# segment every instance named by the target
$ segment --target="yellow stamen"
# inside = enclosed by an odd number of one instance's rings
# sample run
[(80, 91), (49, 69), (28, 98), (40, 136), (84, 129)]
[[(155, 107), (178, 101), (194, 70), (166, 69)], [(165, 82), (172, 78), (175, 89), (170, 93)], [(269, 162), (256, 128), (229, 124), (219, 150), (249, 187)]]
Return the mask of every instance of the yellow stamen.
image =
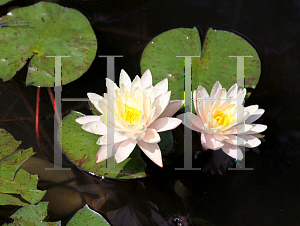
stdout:
[(233, 118), (231, 114), (230, 115), (224, 114), (225, 113), (221, 110), (216, 110), (213, 116), (213, 118), (215, 118), (218, 122), (219, 126), (220, 125), (228, 126), (235, 118), (235, 115)]
[(135, 119), (139, 118), (139, 111), (135, 108), (133, 108), (129, 106), (126, 103), (125, 105), (125, 114), (121, 113), (121, 117), (132, 124)]

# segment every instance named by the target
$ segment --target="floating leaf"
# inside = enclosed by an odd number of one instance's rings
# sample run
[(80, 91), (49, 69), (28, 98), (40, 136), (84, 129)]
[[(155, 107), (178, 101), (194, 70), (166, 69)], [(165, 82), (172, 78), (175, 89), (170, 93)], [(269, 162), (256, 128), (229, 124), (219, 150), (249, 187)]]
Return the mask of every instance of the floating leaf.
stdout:
[(0, 6), (5, 4), (11, 1), (12, 0), (0, 0)]
[[(18, 147), (21, 142), (15, 140), (6, 130), (0, 129), (0, 190), (0, 205), (19, 205), (24, 206), (30, 203), (37, 203), (44, 195), (46, 191), (37, 190), (38, 175), (31, 175), (27, 172), (21, 169), (17, 171), (22, 164), (31, 156), (35, 153), (30, 149), (13, 151)], [(23, 202), (10, 194), (18, 194), (29, 203)]]
[(7, 15), (2, 17), (0, 21), (2, 25), (0, 29), (0, 78), (6, 81), (12, 78), (26, 63), (27, 59), (30, 59), (26, 81), (27, 84), (32, 84), (36, 86), (50, 87), (54, 87), (54, 72), (55, 58), (45, 56), (70, 56), (61, 58), (62, 74), (62, 85), (67, 84), (75, 80), (87, 71), (95, 57), (97, 46), (97, 40), (88, 20), (77, 10), (60, 6), (54, 3), (46, 2), (40, 2), (34, 5), (26, 7), (14, 9)]
[(95, 143), (99, 139), (99, 135), (87, 132), (82, 129), (80, 124), (76, 123), (75, 119), (79, 117), (83, 117), (84, 115), (80, 113), (72, 111), (70, 114), (63, 118), (62, 127), (62, 149), (71, 161), (73, 162), (81, 168), (98, 175), (114, 178), (125, 179), (132, 179), (146, 176), (144, 171), (146, 166), (144, 162), (140, 157), (140, 153), (136, 148), (127, 159), (120, 163), (115, 165), (115, 169), (110, 169), (106, 168), (106, 160), (96, 164), (95, 162), (96, 158), (96, 154), (100, 147), (100, 146)]
[(67, 226), (79, 226), (83, 225), (96, 226), (109, 226), (110, 224), (98, 213), (92, 210), (86, 205), (85, 206), (76, 212), (76, 213), (68, 223)]
[(172, 132), (171, 130), (167, 130), (169, 131), (159, 132), (159, 133), (161, 140), (158, 144), (162, 153), (163, 154), (167, 154), (171, 152), (173, 148), (174, 139), (173, 138)]
[(220, 81), (224, 88), (229, 89), (233, 84), (237, 82), (237, 58), (232, 56), (253, 56), (244, 58), (245, 87), (249, 87), (254, 88), (258, 82), (260, 74), (260, 60), (256, 51), (248, 42), (239, 36), (231, 32), (209, 29), (205, 38), (203, 48), (201, 53), (201, 44), (199, 35), (196, 28), (191, 29), (187, 28), (180, 28), (167, 31), (157, 36), (148, 44), (143, 53), (141, 61), (141, 68), (142, 72), (149, 68), (152, 73), (153, 79), (155, 84), (165, 78), (168, 78), (169, 84), (169, 88), (172, 92), (171, 100), (180, 99), (184, 99), (184, 58), (175, 56), (201, 56), (199, 57), (192, 57), (192, 88), (195, 89), (200, 85), (210, 91), (216, 81)]
[(13, 226), (17, 225), (36, 226), (36, 225), (41, 226), (60, 226), (62, 222), (42, 222), (45, 218), (47, 215), (47, 208), (48, 202), (41, 202), (36, 205), (30, 205), (23, 207), (18, 210), (12, 215), (10, 216), (14, 221), (13, 223), (5, 224), (3, 225), (6, 226)]

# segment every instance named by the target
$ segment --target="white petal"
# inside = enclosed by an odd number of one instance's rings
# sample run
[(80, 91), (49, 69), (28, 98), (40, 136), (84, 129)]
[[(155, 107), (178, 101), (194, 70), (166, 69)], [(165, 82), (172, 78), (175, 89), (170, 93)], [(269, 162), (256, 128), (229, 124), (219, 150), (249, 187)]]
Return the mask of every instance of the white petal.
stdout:
[(157, 97), (161, 95), (162, 94), (166, 93), (168, 90), (168, 80), (166, 77), (165, 79), (156, 84), (153, 88), (154, 89), (154, 93), (155, 97)]
[(117, 163), (119, 163), (125, 160), (131, 153), (136, 145), (137, 142), (131, 139), (128, 139), (122, 142), (121, 143), (116, 150), (115, 159)]
[(201, 142), (205, 144), (209, 149), (216, 150), (222, 148), (224, 145), (224, 143), (219, 141), (213, 137), (213, 135), (206, 133), (201, 133)]
[(264, 115), (265, 110), (263, 109), (259, 109), (256, 111), (245, 120), (245, 123), (248, 124), (249, 124), (255, 121), (262, 116), (263, 113)]
[(216, 134), (214, 133), (213, 135), (215, 139), (220, 140), (218, 141), (223, 142), (229, 139), (228, 136), (226, 136), (222, 134)]
[(113, 133), (113, 130), (105, 125), (105, 124), (99, 121), (94, 121), (87, 123), (82, 126), (82, 130), (83, 128), (85, 131), (100, 135), (104, 135), (108, 133)]
[(245, 146), (249, 148), (251, 148), (259, 146), (261, 143), (261, 141), (257, 138), (255, 136), (247, 135), (242, 138), (244, 138), (246, 142)]
[(219, 93), (220, 89), (222, 89), (222, 87), (219, 81), (217, 81), (214, 85), (211, 91), (210, 97), (213, 99), (215, 99), (217, 94)]
[(237, 129), (236, 134), (244, 134), (249, 131), (253, 128), (253, 126), (248, 124), (244, 124), (240, 125), (237, 125), (236, 128)]
[(87, 116), (81, 117), (76, 119), (75, 121), (80, 124), (84, 124), (95, 121), (100, 121), (100, 116), (92, 115)]
[(120, 75), (119, 82), (119, 86), (121, 89), (121, 83), (123, 83), (127, 90), (130, 91), (131, 89), (131, 80), (127, 73), (126, 74), (125, 70), (122, 69)]
[(136, 91), (137, 88), (141, 94), (142, 90), (144, 90), (144, 89), (139, 76), (136, 76), (132, 82), (130, 92), (132, 96)]
[(205, 88), (201, 86), (198, 86), (197, 91), (197, 97), (196, 95), (197, 100), (199, 99), (210, 98), (210, 97)]
[(260, 133), (266, 130), (267, 128), (267, 126), (266, 125), (258, 124), (251, 124), (253, 127), (248, 131), (244, 133), (247, 134), (253, 134)]
[(173, 116), (176, 112), (180, 109), (184, 102), (184, 100), (171, 100), (170, 102), (164, 111), (158, 118), (169, 117)]
[[(248, 117), (254, 114), (254, 111), (255, 113), (258, 109), (258, 105), (250, 105), (252, 106), (248, 106), (244, 108), (244, 111), (249, 112), (249, 113)], [(247, 118), (244, 119), (247, 120)]]
[[(183, 113), (185, 114), (181, 114), (176, 117), (180, 119), (181, 119), (183, 124), (189, 128), (189, 129), (199, 132), (203, 132), (204, 129), (203, 126), (199, 128), (197, 125), (200, 124), (201, 126), (201, 123), (197, 122), (196, 123), (197, 118), (201, 120), (201, 119), (197, 116), (192, 113)], [(190, 114), (190, 117), (187, 116)], [(202, 123), (203, 125), (203, 122), (201, 121)]]
[(144, 89), (152, 85), (152, 77), (151, 73), (149, 69), (147, 69), (144, 73), (141, 78), (141, 82), (144, 88)]
[(157, 133), (155, 129), (148, 128), (145, 132), (145, 135), (143, 139), (142, 140), (148, 143), (157, 143), (161, 141), (159, 134)]
[(240, 87), (238, 91), (237, 98), (237, 106), (241, 105), (243, 104), (245, 100), (246, 90), (247, 89), (243, 88)]
[(141, 149), (152, 161), (158, 165), (158, 166), (163, 167), (162, 158), (161, 152), (159, 147), (157, 143), (147, 143), (142, 140), (137, 143), (138, 145)]
[[(123, 141), (127, 139), (128, 139), (128, 137), (123, 135), (121, 135), (117, 133), (115, 133), (113, 139), (114, 140), (110, 143), (108, 144), (118, 143)], [(97, 141), (96, 143), (99, 145), (107, 145), (108, 143), (107, 138), (113, 136), (111, 135), (108, 134), (101, 136)]]
[(223, 152), (227, 154), (229, 156), (235, 159), (237, 159), (241, 161), (243, 158), (243, 154), (241, 150), (238, 146), (234, 146), (234, 144), (232, 147), (228, 148), (223, 148), (225, 147), (222, 148)]
[(245, 145), (245, 141), (242, 137), (234, 135), (228, 135), (226, 136), (230, 139), (226, 140), (226, 142), (232, 145), (244, 146)]
[(227, 94), (227, 98), (229, 98), (236, 99), (238, 91), (238, 87), (236, 82), (228, 91)]
[(147, 127), (150, 128), (154, 129), (158, 132), (161, 132), (174, 129), (175, 128), (181, 124), (182, 120), (177, 118), (165, 117), (166, 118), (161, 118), (157, 119), (150, 125)]
[(111, 80), (108, 78), (106, 78), (106, 82), (107, 92), (108, 95), (114, 96), (114, 93), (116, 89), (119, 89), (117, 85)]
[(87, 95), (89, 99), (95, 107), (100, 113), (104, 114), (106, 107), (106, 99), (105, 99), (101, 96), (97, 94), (93, 93), (87, 93)]

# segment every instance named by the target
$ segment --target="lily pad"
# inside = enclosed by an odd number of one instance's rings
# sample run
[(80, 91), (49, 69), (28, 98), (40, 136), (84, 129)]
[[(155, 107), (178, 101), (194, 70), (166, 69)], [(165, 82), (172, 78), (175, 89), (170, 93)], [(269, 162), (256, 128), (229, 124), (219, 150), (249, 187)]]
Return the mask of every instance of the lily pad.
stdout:
[(26, 7), (14, 9), (0, 20), (1, 25), (0, 32), (0, 77), (5, 81), (10, 79), (25, 65), (27, 60), (29, 59), (28, 71), (26, 80), (26, 84), (32, 84), (36, 86), (49, 87), (54, 87), (54, 74), (55, 58), (46, 56), (70, 56), (61, 58), (62, 76), (61, 80), (63, 85), (67, 84), (75, 80), (88, 70), (95, 57), (97, 46), (97, 40), (90, 24), (86, 17), (76, 10), (60, 6), (58, 4), (47, 2), (40, 2), (34, 5)]
[[(29, 174), (29, 173), (22, 169), (18, 170), (21, 165), (31, 156), (34, 154), (31, 148), (26, 150), (21, 150), (13, 151), (18, 147), (20, 142), (15, 140), (6, 130), (0, 129), (0, 190), (0, 205), (19, 205), (23, 206), (27, 205), (31, 203), (36, 203), (41, 200), (45, 193), (44, 191), (37, 190), (38, 176)], [(20, 200), (11, 194), (17, 195), (21, 195), (27, 202)]]
[(110, 169), (106, 168), (106, 160), (96, 164), (95, 162), (96, 158), (96, 154), (100, 147), (100, 146), (95, 143), (99, 139), (99, 135), (87, 132), (82, 129), (80, 124), (76, 123), (74, 119), (85, 116), (83, 114), (73, 111), (70, 114), (63, 118), (62, 127), (62, 149), (71, 161), (81, 168), (98, 175), (104, 176), (112, 178), (125, 179), (131, 179), (145, 177), (146, 175), (144, 171), (146, 166), (145, 162), (141, 159), (139, 150), (135, 149), (128, 158), (119, 164), (115, 163), (115, 169)]
[(13, 223), (5, 224), (3, 225), (6, 226), (13, 226), (18, 225), (23, 226), (37, 226), (35, 225), (42, 226), (60, 226), (62, 222), (43, 222), (43, 221), (47, 215), (47, 208), (48, 202), (41, 202), (36, 205), (30, 205), (23, 207), (18, 210), (12, 215), (10, 216), (14, 221)]
[(81, 209), (76, 212), (76, 213), (68, 223), (67, 226), (79, 226), (83, 225), (96, 226), (109, 226), (110, 224), (98, 213), (92, 210), (86, 205)]
[(5, 4), (11, 1), (12, 0), (0, 0), (0, 6)]
[(209, 90), (211, 90), (215, 82), (219, 80), (224, 88), (229, 89), (235, 83), (237, 83), (237, 58), (232, 56), (253, 56), (244, 58), (245, 87), (255, 88), (260, 76), (260, 60), (256, 51), (248, 42), (241, 37), (233, 33), (225, 31), (209, 29), (205, 38), (203, 47), (201, 51), (201, 43), (199, 34), (196, 28), (180, 28), (167, 31), (155, 37), (146, 47), (142, 55), (141, 64), (141, 72), (145, 71), (146, 69), (150, 69), (152, 73), (154, 84), (168, 77), (169, 85), (169, 89), (172, 93), (171, 100), (184, 99), (184, 58), (175, 56), (201, 56), (199, 57), (192, 57), (192, 88), (195, 89), (200, 85)]

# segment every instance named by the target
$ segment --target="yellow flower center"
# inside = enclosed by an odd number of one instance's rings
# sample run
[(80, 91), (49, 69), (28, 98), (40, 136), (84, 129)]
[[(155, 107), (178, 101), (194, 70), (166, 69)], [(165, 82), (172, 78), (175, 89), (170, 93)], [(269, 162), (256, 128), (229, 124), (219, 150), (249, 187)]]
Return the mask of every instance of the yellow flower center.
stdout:
[(121, 117), (132, 124), (135, 119), (139, 118), (139, 111), (135, 108), (133, 108), (129, 106), (126, 103), (125, 105), (125, 114), (121, 113)]
[(222, 125), (227, 126), (234, 120), (235, 116), (233, 118), (231, 114), (230, 115), (224, 114), (225, 113), (221, 110), (216, 110), (213, 116), (213, 118), (214, 118), (218, 121), (219, 125)]

